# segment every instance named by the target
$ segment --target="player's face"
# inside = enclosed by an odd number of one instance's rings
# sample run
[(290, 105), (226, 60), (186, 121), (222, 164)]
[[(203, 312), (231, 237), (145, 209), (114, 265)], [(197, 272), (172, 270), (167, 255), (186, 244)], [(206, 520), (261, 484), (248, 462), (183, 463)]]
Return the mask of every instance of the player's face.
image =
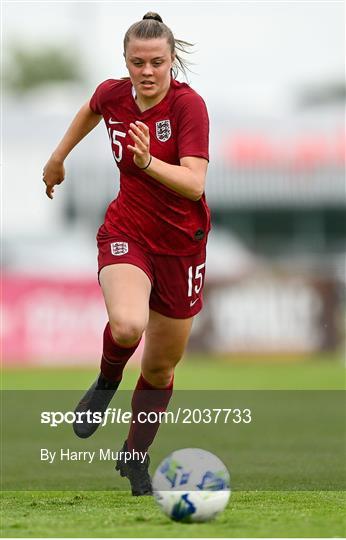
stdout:
[(144, 102), (152, 104), (160, 101), (168, 91), (170, 85), (171, 73), (170, 71), (173, 63), (170, 47), (166, 38), (142, 39), (131, 38), (128, 43), (125, 55), (126, 63), (132, 83), (136, 89), (137, 98)]

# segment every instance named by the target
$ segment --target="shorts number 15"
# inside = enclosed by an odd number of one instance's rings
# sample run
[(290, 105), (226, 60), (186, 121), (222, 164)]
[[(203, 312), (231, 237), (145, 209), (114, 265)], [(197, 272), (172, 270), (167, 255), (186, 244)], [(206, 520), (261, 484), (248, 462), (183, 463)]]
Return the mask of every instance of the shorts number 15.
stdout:
[(201, 263), (203, 264), (197, 265), (195, 268), (195, 272), (193, 266), (188, 267), (188, 297), (191, 297), (193, 294), (193, 280), (195, 280), (194, 291), (197, 295), (199, 293), (202, 287), (203, 281), (203, 275), (201, 271), (205, 267), (205, 263)]

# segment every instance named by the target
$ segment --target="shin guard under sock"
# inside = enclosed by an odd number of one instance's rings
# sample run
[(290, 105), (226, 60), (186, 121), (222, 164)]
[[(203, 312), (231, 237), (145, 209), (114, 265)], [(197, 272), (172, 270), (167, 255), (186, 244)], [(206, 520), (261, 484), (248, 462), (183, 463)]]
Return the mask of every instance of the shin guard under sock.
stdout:
[[(147, 422), (143, 423), (138, 421), (138, 414), (142, 412), (146, 415), (152, 411), (156, 413), (166, 411), (169, 402), (173, 391), (173, 376), (169, 385), (164, 388), (158, 388), (153, 386), (145, 380), (142, 374), (138, 380), (132, 399), (132, 419), (136, 422), (131, 424), (127, 440), (127, 445), (130, 451), (134, 450), (146, 452), (153, 441), (161, 423), (157, 420), (155, 423)], [(143, 421), (144, 415), (142, 414), (140, 419)]]

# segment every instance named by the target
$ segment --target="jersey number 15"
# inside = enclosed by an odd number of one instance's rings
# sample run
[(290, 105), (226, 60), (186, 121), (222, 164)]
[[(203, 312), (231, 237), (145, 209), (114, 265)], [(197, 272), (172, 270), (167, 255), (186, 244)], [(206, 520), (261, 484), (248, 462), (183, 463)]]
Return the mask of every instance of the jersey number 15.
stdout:
[[(118, 163), (121, 161), (123, 153), (123, 148), (121, 142), (116, 138), (119, 137), (124, 138), (126, 137), (126, 133), (116, 130), (111, 130), (111, 128), (109, 128), (109, 134), (110, 140), (112, 144), (112, 151), (114, 158)], [(117, 150), (113, 149), (113, 144), (117, 149)]]

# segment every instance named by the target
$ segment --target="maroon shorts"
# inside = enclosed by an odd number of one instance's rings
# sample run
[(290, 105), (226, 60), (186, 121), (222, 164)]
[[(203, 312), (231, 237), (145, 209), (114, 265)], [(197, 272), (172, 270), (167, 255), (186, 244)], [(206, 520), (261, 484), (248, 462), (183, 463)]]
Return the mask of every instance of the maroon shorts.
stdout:
[(177, 256), (149, 254), (137, 243), (120, 232), (116, 235), (108, 235), (102, 225), (97, 235), (98, 253), (98, 273), (105, 266), (124, 263), (131, 264), (143, 270), (149, 278), (152, 286), (149, 305), (150, 309), (156, 311), (165, 316), (175, 318), (188, 318), (194, 316), (203, 308), (203, 297), (202, 293), (204, 282), (206, 255), (206, 249), (205, 242), (198, 254), (187, 256)]

